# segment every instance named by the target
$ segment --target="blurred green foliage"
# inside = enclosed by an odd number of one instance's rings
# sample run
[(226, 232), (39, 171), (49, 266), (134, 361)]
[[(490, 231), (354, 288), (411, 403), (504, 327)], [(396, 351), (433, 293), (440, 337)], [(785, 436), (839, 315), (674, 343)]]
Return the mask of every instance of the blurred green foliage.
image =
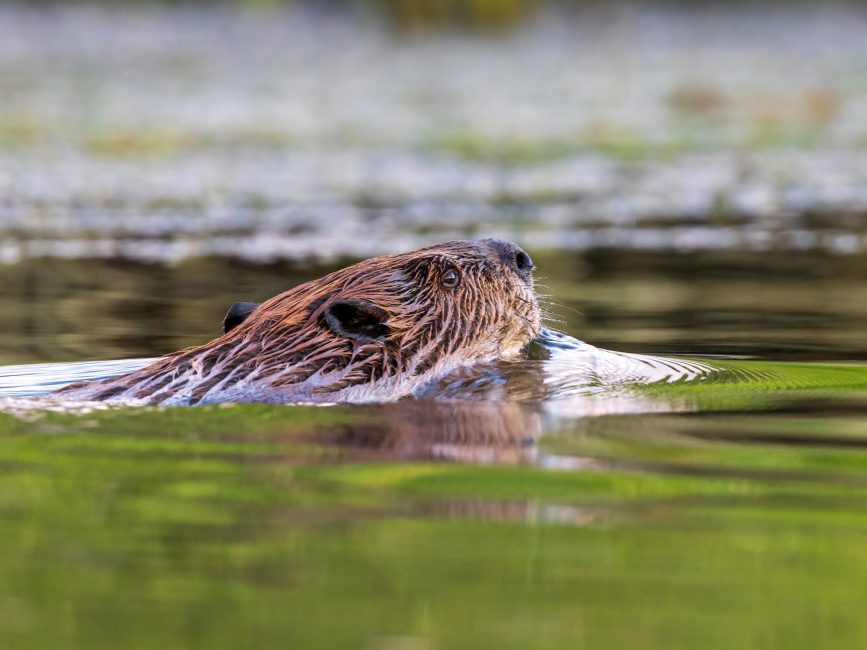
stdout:
[(401, 31), (420, 31), (456, 27), (479, 31), (508, 29), (522, 23), (529, 17), (543, 4), (543, 0), (377, 0), (378, 8), (394, 27)]
[[(599, 9), (616, 12), (632, 6), (639, 7), (642, 3), (635, 1), (612, 3), (601, 0), (218, 0), (214, 3), (202, 0), (122, 0), (120, 2), (104, 3), (114, 5), (203, 5), (237, 7), (243, 9), (276, 9), (289, 6), (301, 6), (324, 12), (344, 12), (375, 15), (399, 32), (410, 33), (445, 31), (502, 32), (524, 25), (542, 10), (552, 8), (565, 13), (579, 12), (588, 9)], [(684, 0), (654, 3), (663, 6), (681, 6), (685, 9), (718, 5), (722, 8), (745, 3), (725, 3), (713, 0), (703, 0), (697, 3)], [(863, 1), (838, 0), (821, 4), (860, 5)], [(27, 4), (44, 5), (61, 4), (61, 0), (36, 0)], [(768, 4), (786, 7), (794, 3), (774, 2)], [(811, 5), (805, 0), (798, 0), (796, 4)]]
[[(397, 30), (410, 32), (457, 28), (475, 31), (485, 31), (509, 29), (523, 23), (544, 5), (561, 4), (545, 0), (224, 0), (208, 4), (240, 7), (247, 9), (274, 8), (293, 5), (300, 5), (323, 11), (348, 11), (378, 15)], [(119, 4), (147, 4), (164, 5), (197, 4), (175, 0), (127, 0)], [(42, 4), (53, 4), (49, 1)]]

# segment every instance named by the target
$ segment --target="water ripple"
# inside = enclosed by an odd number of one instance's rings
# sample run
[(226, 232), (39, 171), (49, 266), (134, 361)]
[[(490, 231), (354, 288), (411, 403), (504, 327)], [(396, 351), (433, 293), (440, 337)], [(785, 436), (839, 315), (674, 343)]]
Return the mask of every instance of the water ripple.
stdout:
[(144, 367), (156, 359), (150, 358), (137, 359), (109, 360), (0, 366), (0, 398), (38, 397), (42, 396), (75, 382), (96, 380), (131, 372)]
[[(723, 372), (707, 362), (619, 352), (601, 349), (556, 331), (544, 329), (532, 346), (528, 360), (515, 363), (486, 364), (466, 369), (423, 391), (418, 397), (439, 400), (483, 401), (522, 401), (548, 404), (555, 411), (566, 410), (573, 414), (583, 414), (614, 411), (656, 410), (647, 399), (627, 391), (636, 386), (661, 382), (702, 381)], [(0, 398), (30, 398), (43, 396), (70, 383), (106, 378), (140, 369), (154, 359), (115, 360), (21, 365), (0, 367)], [(763, 374), (744, 367), (739, 372), (725, 371), (734, 380), (752, 380)]]

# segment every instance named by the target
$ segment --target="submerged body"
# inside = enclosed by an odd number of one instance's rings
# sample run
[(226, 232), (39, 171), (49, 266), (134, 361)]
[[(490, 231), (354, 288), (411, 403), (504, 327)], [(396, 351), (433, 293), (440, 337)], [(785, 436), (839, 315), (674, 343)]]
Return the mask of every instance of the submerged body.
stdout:
[(539, 309), (534, 295), (531, 259), (516, 245), (496, 239), (476, 242), (453, 241), (412, 252), (370, 259), (294, 288), (259, 305), (253, 305), (227, 317), (226, 334), (203, 345), (173, 353), (136, 372), (109, 379), (72, 385), (56, 393), (64, 398), (146, 404), (192, 404), (225, 401), (300, 402), (357, 402), (390, 401), (410, 396), (425, 385), (471, 364), (517, 357), (540, 328)]

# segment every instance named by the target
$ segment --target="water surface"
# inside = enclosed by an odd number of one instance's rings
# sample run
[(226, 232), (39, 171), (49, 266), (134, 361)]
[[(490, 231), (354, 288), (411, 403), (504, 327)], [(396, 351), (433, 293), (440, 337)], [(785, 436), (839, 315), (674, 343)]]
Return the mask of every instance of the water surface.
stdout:
[(238, 299), (258, 300), (328, 269), (307, 265), (248, 266), (219, 258), (169, 267), (102, 261), (30, 261), (0, 268), (0, 393), (0, 548), (0, 642), (7, 648), (298, 647), (394, 648), (683, 647), (860, 647), (867, 634), (862, 604), (867, 582), (867, 353), (863, 336), (867, 287), (862, 259), (790, 254), (640, 255), (635, 252), (533, 253), (561, 335), (549, 333), (526, 362), (491, 369), (438, 386), (433, 395), (389, 405), (314, 407), (223, 405), (189, 408), (107, 408), (96, 404), (53, 411), (32, 395), (74, 375), (112, 373), (216, 335), (224, 309)]

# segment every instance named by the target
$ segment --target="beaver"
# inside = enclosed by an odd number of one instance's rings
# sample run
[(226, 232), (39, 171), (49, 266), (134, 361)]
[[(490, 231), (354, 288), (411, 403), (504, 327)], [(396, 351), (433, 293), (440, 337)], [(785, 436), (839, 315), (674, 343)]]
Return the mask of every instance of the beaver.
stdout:
[(528, 254), (511, 242), (489, 239), (478, 241), (451, 241), (411, 252), (372, 258), (295, 287), (262, 303), (238, 303), (231, 308), (224, 322), (225, 334), (203, 345), (172, 353), (139, 370), (117, 377), (71, 385), (54, 394), (62, 398), (144, 404), (188, 405), (225, 401), (294, 403), (303, 402), (368, 402), (391, 401), (410, 396), (426, 384), (475, 363), (517, 358), (540, 329), (540, 313), (533, 287), (533, 263)]

